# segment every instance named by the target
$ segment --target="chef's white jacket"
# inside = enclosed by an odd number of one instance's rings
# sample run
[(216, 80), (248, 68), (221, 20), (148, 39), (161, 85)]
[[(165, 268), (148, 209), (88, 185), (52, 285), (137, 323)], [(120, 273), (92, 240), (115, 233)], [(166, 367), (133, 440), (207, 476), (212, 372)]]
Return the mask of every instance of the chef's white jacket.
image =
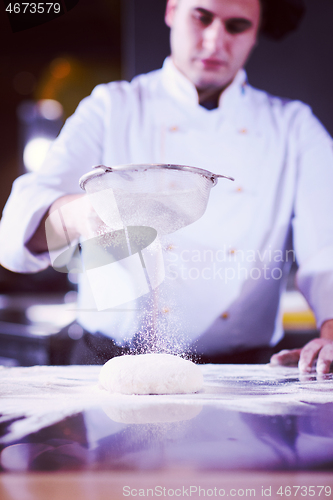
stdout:
[[(161, 237), (164, 256), (165, 279), (157, 289), (155, 301), (159, 316), (178, 339), (195, 342), (200, 352), (230, 351), (277, 343), (283, 335), (279, 310), (279, 298), (285, 286), (285, 275), (296, 254), (299, 266), (297, 284), (315, 313), (318, 326), (333, 316), (333, 165), (332, 140), (308, 107), (299, 101), (283, 100), (251, 87), (247, 82), (244, 70), (239, 71), (233, 82), (221, 95), (217, 109), (208, 110), (199, 105), (196, 89), (167, 58), (162, 69), (136, 78), (131, 82), (115, 82), (97, 86), (89, 97), (82, 101), (73, 116), (68, 119), (53, 146), (41, 171), (21, 176), (15, 181), (12, 193), (4, 211), (0, 229), (0, 263), (16, 272), (38, 272), (50, 264), (49, 254), (32, 255), (25, 246), (51, 203), (64, 194), (82, 192), (77, 180), (95, 165), (102, 164), (109, 166), (132, 163), (170, 163), (194, 166), (236, 178), (234, 182), (222, 179), (212, 188), (206, 212), (198, 221), (174, 233)], [(150, 294), (98, 312), (87, 275), (82, 274), (79, 283), (78, 322), (92, 333), (99, 331), (120, 343), (131, 338), (142, 327), (145, 307)]]

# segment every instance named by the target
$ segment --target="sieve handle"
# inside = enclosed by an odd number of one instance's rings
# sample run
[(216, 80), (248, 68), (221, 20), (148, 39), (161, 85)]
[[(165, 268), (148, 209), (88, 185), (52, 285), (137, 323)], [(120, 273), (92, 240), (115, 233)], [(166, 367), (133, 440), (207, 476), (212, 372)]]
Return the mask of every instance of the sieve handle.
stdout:
[(234, 181), (235, 179), (231, 177), (219, 174), (212, 174), (211, 177), (212, 183), (213, 181), (213, 186), (215, 186), (217, 184), (218, 178), (224, 178), (228, 180)]
[(232, 181), (236, 180), (232, 177), (219, 174), (213, 174), (212, 177), (215, 178), (224, 178)]

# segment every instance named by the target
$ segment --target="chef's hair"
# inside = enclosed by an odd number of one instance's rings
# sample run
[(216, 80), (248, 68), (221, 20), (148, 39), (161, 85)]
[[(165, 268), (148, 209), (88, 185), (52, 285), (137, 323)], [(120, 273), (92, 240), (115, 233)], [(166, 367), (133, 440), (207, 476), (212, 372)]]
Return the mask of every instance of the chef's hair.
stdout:
[(262, 19), (260, 33), (269, 38), (277, 40), (284, 38), (289, 33), (297, 29), (305, 13), (305, 9), (304, 0), (260, 0), (262, 7)]

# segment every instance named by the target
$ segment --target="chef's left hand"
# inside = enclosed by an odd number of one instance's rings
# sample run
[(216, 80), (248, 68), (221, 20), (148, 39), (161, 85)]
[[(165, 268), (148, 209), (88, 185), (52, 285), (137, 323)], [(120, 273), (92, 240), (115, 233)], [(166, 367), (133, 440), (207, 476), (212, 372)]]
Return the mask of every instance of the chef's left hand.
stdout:
[(313, 364), (317, 359), (316, 370), (318, 374), (326, 374), (333, 370), (333, 318), (324, 322), (321, 328), (320, 334), (320, 338), (315, 339), (306, 344), (302, 349), (284, 350), (272, 356), (270, 363), (273, 366), (281, 365), (286, 366), (298, 366), (301, 373), (307, 373), (311, 372)]

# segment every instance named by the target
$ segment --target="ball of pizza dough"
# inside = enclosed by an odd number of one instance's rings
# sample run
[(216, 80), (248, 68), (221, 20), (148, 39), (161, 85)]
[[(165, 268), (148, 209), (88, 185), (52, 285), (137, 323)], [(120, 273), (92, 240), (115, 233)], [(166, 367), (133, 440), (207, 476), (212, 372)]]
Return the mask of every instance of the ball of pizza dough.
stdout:
[(150, 353), (152, 354), (130, 355), (125, 355), (113, 358), (106, 362), (100, 371), (99, 380), (101, 386), (105, 389), (112, 393), (131, 394), (180, 394), (193, 393), (199, 391), (203, 385), (203, 376), (199, 366), (190, 361), (177, 356), (161, 353)]

